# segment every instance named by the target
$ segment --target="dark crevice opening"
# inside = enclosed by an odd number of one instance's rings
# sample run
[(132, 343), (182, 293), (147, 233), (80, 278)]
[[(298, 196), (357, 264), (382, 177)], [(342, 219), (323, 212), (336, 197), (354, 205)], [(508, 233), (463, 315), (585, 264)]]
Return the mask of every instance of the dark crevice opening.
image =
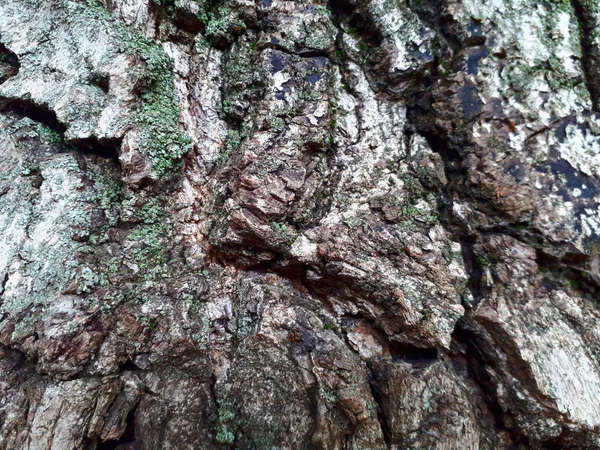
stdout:
[[(7, 271), (4, 276), (1, 283), (0, 288), (0, 298), (4, 293), (4, 291), (9, 279), (9, 274)], [(0, 305), (2, 304), (0, 301)]]
[[(440, 219), (443, 225), (450, 230), (454, 230), (458, 227), (453, 216), (453, 204), (456, 193), (460, 193), (462, 184), (467, 177), (467, 171), (463, 165), (463, 157), (457, 149), (446, 139), (429, 130), (422, 130), (417, 127), (417, 131), (426, 141), (433, 152), (438, 154), (441, 158), (444, 166), (444, 172), (448, 182), (446, 186), (441, 187), (437, 193), (441, 201), (438, 204), (438, 210)], [(419, 124), (419, 120), (411, 115), (411, 109), (407, 112), (409, 120), (414, 125)], [(467, 230), (462, 230), (459, 225), (459, 235), (465, 234)]]
[[(63, 141), (66, 128), (58, 119), (56, 113), (45, 106), (33, 103), (34, 102), (18, 99), (8, 99), (0, 97), (0, 113), (13, 113), (19, 116), (28, 118), (44, 125), (59, 135)], [(106, 159), (119, 163), (119, 153), (121, 146), (122, 138), (88, 138), (84, 139), (75, 139), (67, 142), (68, 146), (64, 150), (69, 150), (78, 151), (85, 154), (93, 154)]]
[(9, 277), (8, 271), (4, 276), (3, 281), (2, 279), (1, 287), (2, 291), (3, 291), (8, 281)]
[[(481, 290), (481, 281), (483, 274), (483, 267), (475, 254), (473, 247), (476, 242), (476, 236), (472, 235), (459, 236), (459, 241), (461, 244), (463, 260), (467, 274), (468, 274), (467, 287), (471, 293), (474, 305), (477, 305), (483, 298), (483, 294)], [(463, 302), (463, 306), (466, 309), (470, 309), (470, 305), (468, 305)]]
[(297, 57), (298, 56), (302, 58), (330, 58), (331, 54), (325, 51), (313, 50), (305, 50), (307, 51), (302, 51), (297, 53)]
[(119, 366), (119, 372), (132, 371), (139, 371), (140, 369), (132, 360), (128, 359), (127, 361)]
[(386, 446), (391, 449), (392, 441), (392, 434), (388, 423), (387, 422), (385, 413), (383, 409), (383, 404), (384, 396), (380, 390), (379, 383), (375, 376), (371, 363), (367, 363), (367, 371), (369, 380), (369, 384), (372, 397), (376, 404), (376, 408), (377, 418), (381, 428)]
[(544, 287), (550, 291), (557, 289), (562, 289), (569, 288), (577, 290), (580, 295), (598, 307), (600, 304), (600, 286), (596, 280), (594, 280), (590, 274), (575, 267), (587, 264), (587, 258), (585, 255), (573, 254), (566, 254), (560, 259), (554, 256), (548, 254), (538, 249), (536, 252), (536, 259), (540, 273), (544, 275)]
[(18, 58), (16, 54), (7, 48), (4, 44), (0, 43), (0, 62), (3, 62), (18, 69), (20, 67), (20, 63)]
[[(446, 140), (438, 134), (432, 131), (421, 129), (417, 125), (417, 130), (421, 136), (425, 139), (434, 152), (440, 154), (446, 167), (446, 176), (450, 179), (456, 178), (457, 175), (461, 175), (466, 173), (465, 169), (462, 166), (462, 160), (463, 158), (459, 151)], [(415, 121), (418, 125), (418, 120), (411, 115), (413, 109), (406, 113), (409, 117), (409, 120), (414, 118), (413, 123), (414, 125)]]
[(7, 48), (0, 42), (0, 84), (4, 83), (7, 80), (17, 74), (20, 68), (20, 63), (17, 56), (11, 51)]
[(40, 169), (31, 169), (26, 177), (30, 177), (32, 179), (31, 183), (34, 188), (39, 189), (42, 185), (44, 181), (44, 178)]
[(586, 86), (590, 94), (592, 102), (592, 107), (594, 111), (600, 112), (600, 47), (594, 43), (594, 35), (597, 29), (592, 8), (592, 2), (584, 0), (571, 0), (572, 5), (579, 25), (580, 37), (580, 44), (582, 48), (582, 65)]
[(30, 101), (15, 99), (8, 99), (0, 97), (0, 113), (6, 113), (11, 112), (21, 116), (29, 118), (46, 126), (62, 136), (66, 129), (64, 125), (58, 121), (55, 112), (46, 107), (36, 104)]
[[(352, 323), (362, 323), (370, 327), (372, 333), (375, 338), (389, 353), (393, 362), (407, 362), (411, 364), (416, 368), (425, 367), (436, 361), (439, 356), (439, 352), (437, 348), (431, 347), (423, 347), (410, 343), (391, 340), (388, 335), (373, 319), (366, 317), (360, 314), (354, 315), (346, 315), (341, 318), (342, 328), (352, 327)], [(318, 294), (309, 289), (312, 295), (317, 296)], [(348, 346), (352, 347), (348, 342), (346, 333), (344, 333)]]
[[(195, 35), (205, 30), (205, 25), (202, 21), (199, 15), (185, 10), (179, 7), (177, 7), (174, 0), (164, 0), (160, 2), (156, 1), (149, 2), (158, 18), (158, 28), (164, 23), (171, 22), (178, 30)], [(211, 1), (205, 1), (203, 5), (208, 5), (214, 2)]]
[(138, 407), (134, 407), (128, 414), (126, 421), (126, 427), (121, 437), (117, 440), (109, 440), (97, 443), (96, 450), (116, 450), (124, 447), (130, 444), (135, 444), (135, 415)]
[(438, 32), (440, 36), (444, 39), (448, 46), (456, 52), (460, 51), (463, 46), (459, 38), (452, 31), (454, 23), (444, 12), (445, 2), (441, 0), (409, 0), (408, 7), (412, 12), (418, 16), (419, 20), (429, 28)]
[[(27, 356), (22, 350), (0, 344), (0, 357), (4, 361), (9, 362), (13, 366), (13, 370), (19, 368), (23, 369), (26, 368), (30, 374), (35, 374), (35, 362), (29, 360)], [(0, 315), (0, 321), (4, 319), (6, 315), (4, 316)]]
[[(473, 319), (464, 316), (458, 323), (452, 335), (451, 353), (450, 357), (453, 364), (460, 366), (459, 359), (464, 359), (469, 380), (473, 380), (480, 389), (479, 396), (487, 408), (491, 416), (496, 431), (507, 431), (514, 445), (526, 443), (528, 440), (517, 431), (507, 427), (506, 414), (502, 408), (495, 394), (496, 390), (495, 385), (487, 369), (489, 365), (486, 359), (485, 351), (482, 351), (477, 344), (479, 340), (476, 331), (470, 330), (469, 321)], [(460, 367), (456, 371), (461, 372)], [(464, 350), (458, 348), (462, 346)]]
[(383, 38), (379, 24), (374, 19), (367, 9), (359, 6), (350, 4), (348, 0), (329, 0), (328, 7), (332, 14), (333, 18), (337, 20), (336, 24), (339, 25), (340, 19), (345, 20), (350, 28), (359, 32), (366, 42), (375, 47), (379, 47), (383, 41)]
[(90, 80), (89, 80), (91, 84), (96, 86), (99, 88), (106, 94), (109, 92), (110, 79), (109, 76), (100, 74), (95, 74), (97, 75), (92, 76)]
[(438, 357), (438, 350), (435, 348), (420, 347), (412, 344), (395, 342), (396, 341), (389, 341), (389, 347), (393, 362), (394, 361), (403, 361), (411, 363), (414, 366), (426, 366), (434, 362)]
[(75, 150), (84, 153), (93, 154), (103, 158), (112, 160), (118, 163), (119, 161), (119, 152), (121, 147), (122, 139), (111, 139), (103, 138), (101, 139), (91, 138), (80, 139), (69, 141), (70, 146)]

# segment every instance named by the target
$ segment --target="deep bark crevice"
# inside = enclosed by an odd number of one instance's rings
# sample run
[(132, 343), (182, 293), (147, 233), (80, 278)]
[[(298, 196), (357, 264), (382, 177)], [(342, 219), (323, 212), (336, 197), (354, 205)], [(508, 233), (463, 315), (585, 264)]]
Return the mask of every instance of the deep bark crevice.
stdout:
[(106, 94), (110, 93), (109, 92), (110, 80), (109, 76), (102, 74), (96, 74), (90, 79), (90, 83), (96, 86)]
[(122, 373), (128, 371), (137, 371), (142, 370), (130, 359), (127, 360), (127, 361), (119, 366), (119, 373)]
[(461, 235), (458, 240), (461, 244), (462, 250), (462, 254), (465, 265), (465, 269), (469, 275), (467, 283), (467, 286), (473, 298), (473, 305), (468, 305), (463, 300), (463, 305), (467, 310), (480, 303), (483, 298), (483, 294), (481, 290), (481, 280), (483, 273), (483, 268), (480, 262), (474, 252), (473, 247), (476, 241), (476, 236), (470, 235)]
[(69, 145), (76, 151), (86, 154), (92, 154), (105, 159), (109, 159), (119, 164), (119, 152), (121, 147), (122, 139), (106, 139), (88, 138), (86, 139), (79, 139), (68, 141)]
[[(340, 318), (343, 327), (351, 327), (355, 321), (361, 322), (368, 326), (377, 342), (385, 348), (394, 362), (406, 362), (411, 364), (416, 369), (425, 367), (431, 364), (439, 358), (439, 350), (434, 347), (426, 347), (404, 342), (399, 342), (391, 339), (379, 325), (373, 320), (361, 314), (356, 315), (345, 315)], [(352, 349), (352, 346), (348, 340), (345, 332), (343, 332), (348, 347)], [(318, 295), (311, 292), (314, 297)]]
[[(408, 6), (411, 11), (418, 16), (422, 23), (439, 33), (449, 47), (457, 53), (463, 46), (458, 37), (451, 32), (453, 24), (449, 17), (444, 14), (444, 0), (408, 0)], [(478, 43), (472, 43), (477, 46)]]
[(5, 45), (0, 42), (0, 61), (15, 67), (18, 68), (20, 67), (20, 63), (18, 58), (16, 54), (7, 48)]
[(389, 341), (391, 357), (393, 361), (401, 361), (408, 362), (415, 367), (424, 367), (434, 362), (438, 358), (439, 354), (438, 350), (435, 348), (420, 347), (412, 344)]
[(536, 252), (536, 259), (541, 272), (544, 276), (544, 287), (549, 291), (561, 288), (566, 289), (573, 289), (577, 290), (579, 294), (597, 306), (600, 306), (600, 284), (587, 272), (578, 268), (584, 260), (582, 255), (576, 254), (567, 254), (562, 258), (558, 258), (543, 251), (538, 249)]
[[(517, 431), (511, 428), (507, 428), (506, 417), (507, 413), (501, 406), (498, 399), (495, 394), (496, 391), (494, 383), (485, 367), (491, 363), (487, 359), (486, 355), (476, 343), (479, 339), (475, 330), (477, 328), (469, 324), (473, 319), (465, 317), (459, 321), (452, 335), (452, 340), (450, 357), (452, 362), (455, 367), (465, 364), (468, 376), (480, 389), (478, 398), (485, 404), (493, 420), (495, 431), (508, 431), (515, 446), (526, 442), (526, 438)], [(458, 358), (462, 358), (463, 362), (459, 361)]]
[(367, 370), (369, 378), (369, 384), (372, 398), (376, 404), (378, 422), (380, 423), (381, 430), (387, 447), (391, 449), (392, 441), (392, 432), (386, 419), (385, 413), (383, 409), (383, 404), (384, 396), (381, 391), (380, 387), (371, 363), (367, 363)]
[(594, 19), (593, 4), (594, 0), (570, 0), (579, 24), (580, 39), (582, 54), (582, 65), (586, 86), (591, 96), (593, 110), (600, 111), (600, 48), (594, 41), (594, 36), (599, 33), (600, 24)]
[[(66, 126), (58, 120), (56, 113), (46, 106), (40, 105), (30, 101), (2, 98), (0, 96), (0, 113), (13, 113), (22, 117), (26, 117), (39, 123), (48, 128), (58, 135), (63, 142), (66, 130)], [(66, 142), (67, 146), (66, 148), (71, 150), (89, 154), (93, 154), (106, 159), (110, 159), (118, 163), (119, 161), (119, 152), (123, 138), (99, 138), (92, 137), (83, 139), (74, 139)]]
[[(6, 272), (2, 280), (0, 287), (0, 299), (4, 292), (4, 291), (9, 279), (9, 274), (10, 273)], [(2, 304), (2, 302), (0, 302), (0, 307)]]
[(4, 45), (0, 41), (0, 85), (6, 81), (10, 78), (18, 74), (20, 67), (20, 62), (16, 54), (11, 51)]
[(347, 0), (328, 0), (328, 7), (331, 12), (333, 17), (337, 21), (338, 29), (340, 21), (345, 21), (352, 30), (355, 30), (363, 36), (370, 45), (376, 47), (382, 44), (383, 38), (380, 27), (372, 15), (360, 7), (360, 1), (357, 5)]
[(11, 112), (23, 117), (26, 117), (44, 125), (60, 135), (63, 136), (66, 128), (57, 118), (56, 114), (48, 107), (24, 100), (18, 99), (9, 99), (0, 97), (0, 113), (7, 113)]
[(127, 416), (126, 421), (126, 426), (124, 431), (122, 435), (116, 440), (111, 440), (103, 441), (99, 442), (95, 448), (97, 450), (115, 450), (119, 449), (128, 448), (127, 446), (132, 444), (135, 445), (135, 430), (136, 426), (135, 421), (135, 417), (138, 405), (130, 410)]

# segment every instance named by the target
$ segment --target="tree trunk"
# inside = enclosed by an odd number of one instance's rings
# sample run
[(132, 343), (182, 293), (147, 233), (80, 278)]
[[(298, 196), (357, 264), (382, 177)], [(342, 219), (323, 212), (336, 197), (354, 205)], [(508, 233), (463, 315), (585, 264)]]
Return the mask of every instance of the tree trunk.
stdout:
[(249, 0), (0, 0), (0, 450), (371, 449), (600, 449), (600, 96), (600, 7), (595, 0)]

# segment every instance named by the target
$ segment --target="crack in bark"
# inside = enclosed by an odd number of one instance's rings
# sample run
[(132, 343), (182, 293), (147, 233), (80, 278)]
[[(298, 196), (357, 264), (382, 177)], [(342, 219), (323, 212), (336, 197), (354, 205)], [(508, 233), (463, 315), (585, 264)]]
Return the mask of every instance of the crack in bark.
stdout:
[(69, 141), (68, 144), (76, 151), (86, 154), (93, 154), (105, 159), (110, 159), (119, 165), (119, 152), (121, 147), (122, 139), (120, 138), (115, 139), (103, 138), (98, 139), (96, 138), (89, 138), (85, 139), (78, 139)]
[(495, 431), (504, 430), (508, 431), (514, 445), (518, 445), (525, 438), (513, 429), (507, 428), (505, 419), (507, 414), (500, 405), (499, 400), (495, 394), (496, 390), (486, 368), (485, 355), (477, 344), (477, 337), (475, 331), (471, 330), (472, 326), (472, 319), (465, 317), (459, 321), (452, 335), (450, 358), (456, 371), (460, 371), (457, 366), (461, 365), (457, 358), (462, 357), (466, 366), (468, 378), (479, 387), (481, 395), (479, 397), (484, 403), (488, 409), (494, 422)]
[(391, 448), (392, 444), (392, 432), (386, 419), (386, 416), (384, 412), (382, 395), (380, 391), (380, 387), (375, 378), (373, 369), (371, 363), (367, 362), (367, 369), (369, 385), (373, 400), (376, 404), (377, 416), (387, 448)]
[(571, 0), (572, 5), (579, 25), (580, 40), (582, 53), (582, 65), (586, 86), (590, 94), (593, 110), (600, 111), (600, 46), (594, 41), (595, 36), (600, 35), (600, 12), (598, 13), (599, 19), (595, 20), (593, 8), (599, 8), (594, 4), (596, 0)]
[(135, 428), (136, 417), (135, 417), (139, 404), (139, 400), (128, 413), (125, 421), (126, 425), (122, 435), (116, 440), (110, 440), (102, 441), (96, 444), (95, 450), (110, 450), (123, 449), (122, 445), (135, 444)]
[[(9, 279), (9, 274), (10, 273), (6, 272), (2, 280), (0, 287), (0, 298), (3, 296), (5, 289)], [(0, 302), (0, 306), (2, 306), (2, 302)]]
[(4, 45), (0, 41), (0, 84), (2, 84), (10, 78), (15, 76), (18, 74), (20, 67), (20, 62), (17, 56)]
[[(0, 97), (0, 113), (13, 113), (19, 116), (28, 118), (40, 123), (59, 135), (63, 142), (65, 139), (66, 126), (59, 121), (54, 111), (47, 107), (30, 101)], [(119, 153), (121, 146), (122, 138), (101, 138), (92, 137), (83, 139), (73, 139), (61, 144), (66, 150), (70, 150), (87, 154), (93, 154), (105, 159), (110, 159), (119, 164)]]
[(7, 113), (11, 112), (23, 117), (26, 117), (37, 122), (41, 123), (60, 135), (63, 139), (66, 128), (57, 118), (56, 113), (46, 106), (37, 104), (31, 101), (19, 99), (11, 99), (4, 97), (0, 97), (0, 113)]

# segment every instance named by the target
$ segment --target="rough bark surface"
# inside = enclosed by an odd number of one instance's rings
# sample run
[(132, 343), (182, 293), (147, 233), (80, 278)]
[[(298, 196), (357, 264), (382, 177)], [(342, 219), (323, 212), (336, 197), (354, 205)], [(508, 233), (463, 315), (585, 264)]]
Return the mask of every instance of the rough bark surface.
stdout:
[(600, 5), (591, 0), (0, 0), (0, 450), (317, 449), (600, 449), (600, 31)]

